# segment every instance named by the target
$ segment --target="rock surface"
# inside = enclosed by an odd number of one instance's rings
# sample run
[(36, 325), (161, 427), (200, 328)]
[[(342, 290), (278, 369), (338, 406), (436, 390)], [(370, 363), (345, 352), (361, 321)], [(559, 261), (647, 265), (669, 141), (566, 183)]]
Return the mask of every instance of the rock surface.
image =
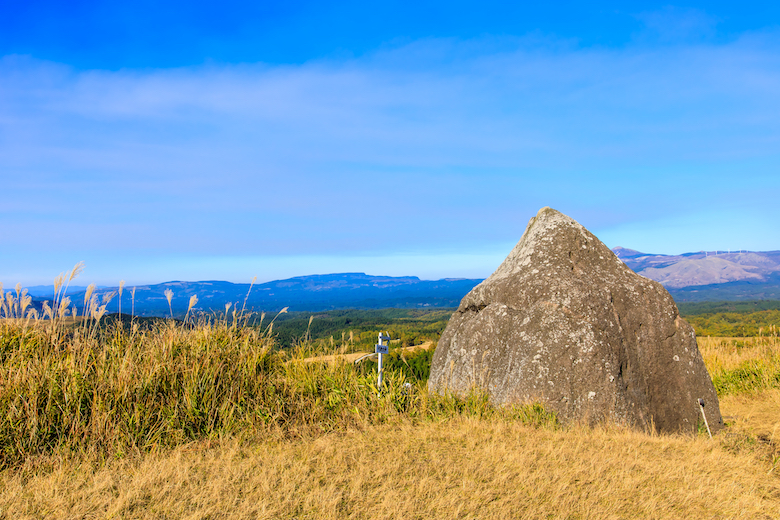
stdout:
[(447, 390), (463, 396), (476, 386), (486, 390), (495, 404), (539, 402), (557, 412), (562, 421), (615, 422), (665, 432), (694, 432), (702, 418), (697, 399), (703, 398), (710, 428), (715, 432), (723, 426), (717, 396), (700, 354), (692, 327), (681, 317), (671, 296), (659, 283), (635, 274), (608, 248), (576, 221), (550, 208), (543, 208), (529, 223), (522, 238), (498, 269), (463, 298), (439, 341), (432, 363), (429, 389), (440, 392)]

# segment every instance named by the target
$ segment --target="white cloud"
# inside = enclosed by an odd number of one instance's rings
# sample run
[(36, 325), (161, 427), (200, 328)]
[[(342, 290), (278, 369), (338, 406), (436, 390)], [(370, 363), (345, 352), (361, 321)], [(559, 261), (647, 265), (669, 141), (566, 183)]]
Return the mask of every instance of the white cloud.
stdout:
[[(539, 207), (549, 204), (598, 229), (689, 214), (691, 203), (751, 205), (751, 193), (778, 193), (777, 153), (780, 136), (780, 37), (767, 32), (724, 44), (586, 49), (553, 40), (426, 40), (345, 61), (326, 60), (297, 66), (207, 66), (167, 70), (74, 71), (60, 65), (14, 56), (0, 59), (0, 166), (6, 203), (0, 206), (0, 219), (15, 222), (0, 229), (3, 242), (31, 252), (44, 242), (75, 251), (105, 248), (189, 254), (290, 255), (409, 251), (421, 254), (460, 248), (469, 253), (489, 244), (513, 242)], [(734, 202), (735, 185), (743, 198)]]

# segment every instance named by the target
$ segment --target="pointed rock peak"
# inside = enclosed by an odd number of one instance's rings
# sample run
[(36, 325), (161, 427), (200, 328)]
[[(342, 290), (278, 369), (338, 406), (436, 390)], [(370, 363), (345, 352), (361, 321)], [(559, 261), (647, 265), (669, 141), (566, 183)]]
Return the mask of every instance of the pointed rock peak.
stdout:
[(576, 223), (573, 219), (562, 213), (548, 206), (545, 206), (538, 211), (536, 216), (531, 219), (534, 220), (539, 220), (547, 218), (550, 219), (560, 218)]
[(432, 363), (429, 387), (436, 391), (448, 390), (465, 396), (475, 385), (483, 387), (497, 404), (540, 402), (567, 421), (613, 421), (670, 432), (695, 432), (700, 416), (698, 399), (704, 399), (713, 429), (723, 427), (716, 394), (699, 352), (693, 330), (681, 317), (669, 293), (658, 283), (633, 273), (612, 251), (576, 221), (546, 206), (531, 220), (519, 242), (495, 272), (464, 297), (440, 338)]
[[(574, 219), (549, 207), (544, 207), (530, 220), (522, 237), (497, 270), (463, 299), (461, 305), (474, 308), (486, 305), (488, 301), (500, 301), (514, 308), (529, 304), (531, 299), (550, 297), (554, 299), (565, 291), (560, 288), (585, 281), (591, 285), (602, 285), (618, 271), (622, 276), (631, 272), (607, 246)], [(521, 286), (526, 288), (533, 287), (533, 291), (519, 290)], [(594, 282), (593, 278), (601, 279), (599, 283)]]
[(536, 216), (530, 219), (525, 234), (533, 230), (534, 233), (543, 233), (559, 227), (564, 227), (583, 232), (585, 228), (572, 218), (550, 207), (543, 207), (538, 212)]

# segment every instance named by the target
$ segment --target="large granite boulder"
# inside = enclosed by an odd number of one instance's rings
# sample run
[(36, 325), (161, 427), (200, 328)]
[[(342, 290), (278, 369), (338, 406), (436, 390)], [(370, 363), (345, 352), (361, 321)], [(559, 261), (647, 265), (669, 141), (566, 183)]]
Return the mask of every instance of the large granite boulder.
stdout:
[(463, 396), (476, 386), (486, 390), (495, 404), (540, 402), (564, 421), (610, 421), (665, 432), (694, 432), (701, 418), (698, 399), (704, 399), (708, 423), (714, 432), (723, 426), (717, 395), (700, 354), (692, 327), (680, 316), (671, 295), (658, 283), (633, 273), (613, 252), (576, 221), (550, 208), (543, 208), (529, 223), (522, 238), (496, 271), (464, 297), (440, 338), (432, 363), (429, 389), (440, 392), (448, 390)]

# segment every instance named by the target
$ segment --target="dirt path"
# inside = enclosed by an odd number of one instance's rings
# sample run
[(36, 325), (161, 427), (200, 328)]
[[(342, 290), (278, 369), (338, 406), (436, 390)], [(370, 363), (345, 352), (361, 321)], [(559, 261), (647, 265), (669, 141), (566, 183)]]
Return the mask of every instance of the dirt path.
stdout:
[[(302, 359), (305, 362), (323, 362), (334, 363), (337, 359), (342, 359), (347, 362), (353, 362), (360, 358), (369, 354), (374, 354), (371, 352), (356, 352), (356, 353), (316, 356)], [(419, 345), (406, 347), (402, 347), (401, 350), (409, 352), (420, 349), (429, 349), (433, 343), (432, 341), (427, 341)]]

